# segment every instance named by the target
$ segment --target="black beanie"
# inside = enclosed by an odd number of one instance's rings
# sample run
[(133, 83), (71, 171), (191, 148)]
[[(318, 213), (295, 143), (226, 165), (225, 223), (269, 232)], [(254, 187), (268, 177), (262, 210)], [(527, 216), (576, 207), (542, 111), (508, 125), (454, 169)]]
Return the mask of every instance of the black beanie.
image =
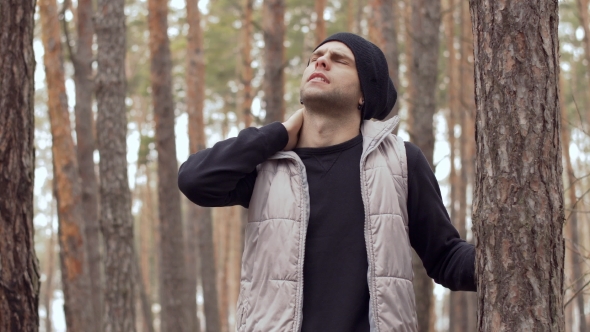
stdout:
[(343, 43), (351, 50), (354, 55), (362, 93), (364, 98), (364, 103), (361, 110), (364, 119), (369, 119), (374, 118), (382, 121), (389, 114), (396, 102), (397, 96), (397, 92), (389, 75), (387, 62), (383, 53), (376, 45), (357, 35), (350, 33), (336, 33), (323, 41), (315, 49), (330, 41), (338, 41)]

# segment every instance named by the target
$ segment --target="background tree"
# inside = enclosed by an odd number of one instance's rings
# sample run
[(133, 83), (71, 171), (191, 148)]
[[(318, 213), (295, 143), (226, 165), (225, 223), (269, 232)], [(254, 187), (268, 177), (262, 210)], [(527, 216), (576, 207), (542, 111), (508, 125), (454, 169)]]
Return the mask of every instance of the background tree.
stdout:
[(57, 198), (59, 229), (60, 257), (62, 282), (62, 288), (64, 292), (64, 308), (68, 330), (73, 331), (84, 331), (92, 322), (92, 307), (88, 300), (89, 275), (84, 242), (84, 227), (81, 200), (81, 193), (75, 147), (71, 134), (71, 130), (65, 84), (61, 43), (61, 34), (58, 17), (57, 4), (55, 0), (40, 0), (39, 6), (43, 37), (44, 55), (44, 63), (48, 92), (48, 106), (53, 142), (52, 146), (55, 193)]
[[(476, 137), (477, 147), (474, 207), (474, 227), (477, 255), (476, 267), (478, 290), (478, 331), (496, 331), (510, 329), (546, 331), (564, 331), (563, 298), (564, 244), (562, 230), (564, 218), (560, 136), (558, 39), (557, 34), (558, 9), (556, 0), (544, 0), (532, 3), (511, 2), (505, 6), (488, 6), (485, 1), (470, 0), (471, 14), (474, 26), (477, 116), (476, 121)], [(487, 23), (492, 17), (499, 23), (492, 26)], [(523, 22), (522, 17), (530, 18)]]
[(38, 311), (39, 291), (39, 270), (33, 239), (33, 182), (35, 153), (33, 144), (34, 132), (34, 123), (33, 102), (35, 61), (33, 51), (33, 37), (35, 1), (10, 0), (2, 3), (0, 7), (0, 110), (0, 155), (0, 202), (0, 267), (0, 285), (0, 318), (0, 331), (38, 331), (39, 319)]
[(284, 49), (285, 27), (284, 19), (285, 5), (284, 0), (263, 0), (263, 29), (265, 50), (264, 53), (264, 96), (266, 115), (264, 122), (265, 125), (276, 121), (283, 121), (285, 113), (284, 96), (284, 59), (285, 53)]
[(126, 153), (127, 118), (125, 105), (126, 87), (125, 65), (126, 49), (126, 32), (124, 6), (124, 0), (98, 0), (96, 13), (97, 57), (98, 68), (96, 97), (97, 103), (97, 138), (100, 157), (99, 167), (100, 173), (100, 221), (104, 242), (105, 253), (104, 264), (105, 278), (104, 297), (103, 328), (108, 331), (135, 331), (135, 294), (134, 267), (135, 255), (133, 237), (133, 219), (131, 213), (131, 198), (128, 179)]
[(185, 309), (187, 289), (182, 221), (181, 214), (180, 195), (177, 185), (177, 173), (178, 167), (174, 129), (174, 103), (172, 93), (171, 60), (167, 23), (168, 7), (166, 0), (148, 0), (148, 16), (150, 59), (150, 76), (155, 126), (155, 134), (158, 165), (158, 201), (160, 225), (160, 291), (161, 321), (162, 331), (188, 331), (192, 319), (188, 317)]
[[(411, 2), (412, 8), (411, 22), (412, 54), (410, 71), (412, 87), (410, 91), (410, 107), (409, 111), (412, 115), (412, 123), (410, 131), (410, 138), (422, 151), (433, 169), (434, 137), (433, 119), (436, 108), (436, 88), (438, 68), (440, 13), (440, 0), (419, 0)], [(416, 306), (420, 332), (432, 331), (434, 322), (433, 311), (433, 282), (427, 274), (418, 256), (414, 253), (413, 261), (414, 275), (414, 288), (416, 296)]]

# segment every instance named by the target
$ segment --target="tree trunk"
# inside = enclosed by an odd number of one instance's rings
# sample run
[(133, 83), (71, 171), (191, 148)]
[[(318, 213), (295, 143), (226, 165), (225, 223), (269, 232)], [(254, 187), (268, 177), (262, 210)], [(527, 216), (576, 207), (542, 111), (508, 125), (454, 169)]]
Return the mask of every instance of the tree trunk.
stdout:
[(158, 201), (160, 225), (160, 284), (161, 330), (165, 332), (170, 331), (190, 331), (193, 327), (188, 325), (192, 321), (186, 310), (188, 287), (185, 264), (185, 253), (180, 201), (180, 196), (177, 186), (177, 173), (178, 169), (174, 128), (174, 106), (172, 93), (171, 60), (169, 41), (167, 34), (168, 27), (167, 20), (168, 9), (166, 0), (148, 0), (148, 6), (149, 12), (148, 17), (152, 95), (155, 125), (156, 147), (158, 154)]
[(564, 217), (560, 135), (558, 34), (558, 0), (543, 0), (532, 2), (513, 1), (508, 3), (470, 0), (474, 34), (476, 103), (477, 107), (476, 128), (477, 157), (473, 214), (476, 249), (476, 269), (478, 292), (478, 328), (479, 332), (516, 330), (523, 331), (564, 331), (563, 290), (564, 243), (562, 232)]
[[(440, 0), (417, 0), (412, 2), (412, 52), (413, 56), (410, 70), (413, 82), (410, 110), (412, 117), (412, 125), (410, 133), (411, 140), (421, 149), (432, 168), (433, 166), (434, 134), (433, 119), (436, 108), (435, 98), (438, 69), (440, 10)], [(416, 306), (420, 332), (434, 331), (434, 313), (433, 282), (427, 274), (418, 256), (414, 252), (414, 287), (416, 295)]]
[(268, 124), (276, 121), (283, 122), (285, 112), (284, 97), (284, 48), (285, 26), (284, 22), (285, 0), (263, 0), (263, 30), (265, 47), (264, 56), (264, 96), (266, 115), (264, 120), (264, 124)]
[(33, 48), (33, 40), (35, 0), (7, 0), (0, 5), (0, 111), (0, 168), (0, 238), (0, 308), (0, 331), (38, 331), (39, 319), (38, 313), (39, 291), (39, 269), (34, 247), (33, 200), (35, 156), (34, 149), (34, 78), (35, 62)]
[(315, 24), (315, 35), (316, 39), (315, 40), (317, 45), (327, 38), (326, 33), (326, 23), (324, 19), (324, 13), (326, 5), (326, 0), (315, 0), (315, 13), (316, 17)]
[(43, 301), (43, 305), (45, 309), (45, 332), (52, 332), (52, 308), (54, 285), (53, 276), (54, 278), (55, 258), (55, 233), (53, 227), (53, 203), (52, 206), (49, 227), (50, 233), (48, 243), (46, 249), (46, 255), (45, 262), (46, 266), (45, 275), (46, 277), (41, 286), (41, 300)]
[[(388, 64), (389, 74), (397, 90), (401, 87), (399, 83), (399, 61), (398, 38), (396, 26), (397, 18), (398, 14), (396, 13), (397, 5), (397, 0), (370, 0), (371, 12), (371, 16), (369, 20), (369, 39), (375, 43), (383, 51)], [(391, 118), (399, 113), (399, 103), (396, 103), (393, 109), (386, 119)], [(394, 132), (397, 133), (397, 126)]]
[[(579, 21), (584, 33), (582, 40), (584, 49), (584, 56), (587, 63), (585, 68), (590, 68), (590, 22), (588, 4), (588, 0), (576, 0), (577, 4)], [(586, 121), (590, 126), (590, 111), (586, 111)], [(587, 69), (584, 75), (585, 75), (589, 85), (590, 83), (590, 74)]]
[(131, 214), (131, 196), (129, 191), (126, 154), (127, 153), (126, 140), (127, 122), (125, 101), (126, 91), (125, 62), (126, 31), (124, 9), (124, 0), (98, 0), (96, 22), (98, 72), (96, 96), (97, 102), (97, 138), (100, 155), (99, 169), (100, 173), (100, 223), (104, 241), (105, 254), (104, 262), (105, 280), (108, 280), (104, 288), (103, 327), (105, 331), (122, 332), (135, 331), (135, 294), (134, 263), (133, 218)]
[[(187, 52), (187, 73), (186, 77), (187, 93), (186, 105), (189, 118), (189, 146), (191, 155), (205, 148), (206, 139), (204, 129), (203, 108), (205, 96), (204, 86), (205, 70), (203, 47), (203, 36), (201, 26), (201, 15), (198, 5), (198, 0), (186, 0), (187, 12), (187, 21), (189, 25)], [(191, 321), (192, 331), (198, 331), (200, 326), (197, 318), (196, 293), (198, 281), (198, 277), (201, 273), (199, 267), (199, 229), (200, 213), (210, 213), (210, 209), (200, 208), (189, 202), (188, 218), (186, 225), (187, 267), (187, 282), (193, 300), (188, 303)], [(211, 320), (219, 321), (216, 309), (212, 317), (206, 315), (206, 322), (211, 323), (216, 328), (216, 324), (211, 322)], [(209, 306), (208, 299), (205, 299), (205, 305)]]
[(89, 277), (84, 242), (84, 225), (81, 202), (81, 192), (75, 148), (72, 136), (66, 93), (61, 44), (61, 33), (59, 23), (57, 5), (55, 0), (40, 0), (39, 4), (44, 50), (44, 63), (48, 93), (48, 107), (51, 127), (52, 141), (53, 168), (58, 211), (60, 254), (62, 285), (64, 296), (64, 308), (67, 328), (71, 331), (84, 331), (86, 326), (92, 325), (92, 308), (88, 301), (89, 293)]
[(85, 249), (87, 254), (90, 296), (89, 301), (92, 308), (92, 323), (86, 327), (88, 331), (102, 331), (102, 294), (100, 244), (100, 234), (98, 216), (98, 186), (95, 171), (94, 156), (95, 144), (94, 137), (95, 133), (92, 106), (92, 99), (94, 88), (92, 68), (94, 27), (92, 20), (93, 15), (92, 0), (78, 0), (77, 9), (77, 47), (76, 54), (71, 57), (75, 71), (74, 75), (76, 94), (75, 114), (76, 118), (77, 158), (80, 180), (83, 185), (81, 196), (82, 212), (85, 229)]
[(241, 110), (245, 128), (252, 126), (252, 120), (251, 107), (254, 95), (252, 89), (253, 70), (251, 65), (252, 61), (251, 51), (252, 47), (253, 25), (252, 20), (254, 0), (244, 0), (241, 35), (242, 33), (241, 40), (242, 45), (241, 50), (241, 82), (243, 86), (242, 91), (242, 99)]

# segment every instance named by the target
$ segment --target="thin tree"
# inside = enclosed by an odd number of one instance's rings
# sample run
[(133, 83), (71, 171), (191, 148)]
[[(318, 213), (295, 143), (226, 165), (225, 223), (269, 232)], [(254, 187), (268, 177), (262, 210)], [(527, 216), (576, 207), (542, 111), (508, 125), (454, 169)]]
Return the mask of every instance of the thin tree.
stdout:
[(131, 214), (131, 196), (128, 183), (127, 164), (126, 155), (127, 151), (126, 140), (127, 122), (125, 101), (126, 91), (125, 61), (126, 51), (126, 32), (124, 8), (124, 0), (98, 0), (95, 22), (97, 41), (97, 60), (98, 64), (96, 97), (97, 103), (97, 139), (100, 156), (99, 168), (100, 174), (100, 222), (104, 243), (104, 267), (106, 283), (104, 289), (103, 329), (107, 331), (126, 332), (135, 331), (135, 291), (134, 266), (135, 260), (133, 230), (133, 218)]
[(74, 54), (70, 47), (70, 56), (74, 67), (75, 93), (75, 123), (77, 150), (77, 158), (80, 180), (83, 185), (81, 199), (83, 219), (85, 224), (85, 248), (87, 255), (90, 293), (92, 294), (89, 300), (93, 312), (92, 317), (94, 321), (91, 325), (87, 326), (87, 330), (102, 331), (101, 325), (102, 317), (102, 279), (100, 249), (100, 233), (98, 215), (98, 186), (94, 161), (95, 141), (94, 118), (92, 108), (92, 99), (94, 92), (93, 69), (92, 71), (93, 53), (92, 49), (94, 34), (94, 25), (92, 21), (93, 13), (93, 5), (92, 0), (78, 0), (76, 23), (77, 35), (76, 50)]
[[(521, 331), (564, 331), (564, 241), (562, 233), (564, 212), (560, 135), (559, 83), (558, 0), (545, 0), (526, 2), (491, 3), (483, 0), (470, 0), (474, 37), (475, 63), (475, 90), (477, 110), (476, 125), (476, 177), (473, 210), (474, 231), (476, 247), (476, 277), (478, 289), (478, 331), (483, 332), (516, 330)], [(493, 19), (495, 24), (488, 23)]]
[(185, 262), (185, 253), (181, 212), (180, 195), (176, 183), (178, 170), (174, 129), (174, 105), (172, 93), (171, 60), (167, 20), (168, 8), (166, 0), (148, 0), (148, 17), (150, 60), (150, 75), (155, 126), (156, 148), (158, 155), (158, 201), (160, 225), (159, 233), (160, 237), (160, 287), (161, 323), (162, 331), (188, 331), (190, 319), (185, 308), (187, 289)]
[(315, 20), (315, 37), (316, 45), (320, 43), (327, 37), (326, 30), (326, 23), (324, 19), (324, 13), (326, 5), (326, 0), (315, 0), (315, 15), (316, 19)]
[[(410, 69), (412, 80), (410, 112), (412, 116), (412, 124), (410, 132), (410, 138), (422, 151), (433, 169), (434, 136), (433, 119), (436, 108), (435, 96), (438, 71), (439, 39), (439, 29), (441, 20), (440, 5), (440, 0), (417, 0), (411, 2), (412, 10), (411, 22), (412, 56)], [(434, 313), (433, 282), (427, 274), (418, 256), (414, 253), (413, 261), (414, 275), (414, 287), (416, 298), (416, 307), (420, 332), (432, 331), (434, 327)]]
[[(217, 295), (217, 289), (215, 259), (213, 241), (213, 228), (211, 214), (211, 209), (190, 204), (188, 214), (187, 228), (189, 231), (187, 235), (187, 247), (189, 251), (199, 254), (199, 259), (191, 257), (191, 262), (187, 267), (189, 274), (191, 286), (191, 294), (194, 285), (196, 291), (197, 275), (200, 275), (203, 290), (205, 323), (207, 331), (220, 331), (220, 322)], [(203, 46), (203, 32), (201, 26), (201, 15), (198, 5), (198, 0), (187, 0), (187, 19), (189, 26), (187, 52), (187, 69), (186, 82), (187, 96), (186, 103), (189, 120), (189, 152), (193, 154), (206, 148), (205, 126), (203, 112), (205, 96), (205, 66)]]
[[(393, 82), (396, 89), (401, 89), (399, 78), (399, 53), (398, 32), (397, 23), (399, 14), (396, 12), (398, 0), (370, 0), (371, 14), (369, 22), (369, 39), (375, 43), (383, 51), (387, 61), (389, 70), (389, 74)], [(387, 117), (387, 119), (399, 114), (400, 103), (396, 103), (393, 109)], [(397, 132), (397, 126), (394, 131)]]
[(84, 225), (81, 202), (81, 193), (75, 147), (71, 133), (71, 127), (65, 87), (65, 82), (61, 44), (61, 33), (59, 23), (57, 5), (56, 0), (40, 0), (39, 4), (42, 32), (42, 38), (45, 51), (43, 56), (48, 92), (48, 108), (51, 127), (54, 182), (58, 210), (60, 255), (62, 286), (64, 294), (64, 307), (67, 328), (71, 331), (84, 331), (86, 326), (92, 323), (92, 308), (88, 301), (89, 294), (88, 290), (89, 282), (88, 269), (84, 241)]
[(242, 96), (241, 111), (245, 128), (252, 126), (252, 120), (251, 107), (254, 96), (252, 88), (253, 70), (251, 65), (252, 63), (252, 57), (251, 52), (252, 48), (253, 26), (252, 16), (253, 14), (253, 6), (254, 0), (243, 0), (243, 12), (241, 34), (241, 82), (243, 86), (242, 91)]
[(283, 121), (285, 112), (284, 93), (284, 49), (285, 27), (284, 19), (285, 7), (285, 0), (263, 0), (263, 33), (265, 46), (264, 55), (264, 79), (263, 84), (266, 115), (264, 120), (264, 124), (268, 124), (275, 121)]
[[(590, 21), (588, 3), (590, 2), (587, 0), (576, 0), (577, 5), (579, 22), (584, 32), (582, 40), (583, 45), (584, 49), (584, 56), (587, 63), (587, 69), (590, 65)], [(590, 84), (590, 75), (586, 69), (585, 75), (589, 84)], [(586, 114), (586, 121), (590, 123), (590, 110)]]
[(0, 168), (0, 230), (0, 286), (0, 331), (22, 331), (31, 332), (38, 331), (39, 319), (38, 311), (39, 293), (39, 268), (34, 248), (33, 201), (35, 155), (34, 150), (34, 77), (35, 63), (33, 47), (35, 0), (7, 0), (0, 5), (0, 111)]

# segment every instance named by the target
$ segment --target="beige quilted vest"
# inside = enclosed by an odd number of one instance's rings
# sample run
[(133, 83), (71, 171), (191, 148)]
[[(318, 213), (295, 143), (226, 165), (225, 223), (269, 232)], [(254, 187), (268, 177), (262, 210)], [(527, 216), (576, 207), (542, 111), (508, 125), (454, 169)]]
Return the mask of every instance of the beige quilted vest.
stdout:
[[(304, 164), (294, 152), (278, 152), (266, 162), (258, 166), (258, 174), (250, 204), (241, 274), (241, 285), (236, 314), (236, 331), (243, 332), (300, 331), (302, 322), (303, 270), (306, 232), (309, 215), (309, 200), (307, 179)], [(367, 273), (370, 296), (370, 309), (368, 313), (372, 332), (417, 332), (411, 252), (408, 234), (407, 197), (407, 170), (406, 155), (403, 140), (390, 133), (400, 120), (395, 117), (387, 122), (364, 121), (361, 130), (363, 137), (363, 151), (361, 159), (361, 189), (365, 212), (365, 235), (369, 267)]]

